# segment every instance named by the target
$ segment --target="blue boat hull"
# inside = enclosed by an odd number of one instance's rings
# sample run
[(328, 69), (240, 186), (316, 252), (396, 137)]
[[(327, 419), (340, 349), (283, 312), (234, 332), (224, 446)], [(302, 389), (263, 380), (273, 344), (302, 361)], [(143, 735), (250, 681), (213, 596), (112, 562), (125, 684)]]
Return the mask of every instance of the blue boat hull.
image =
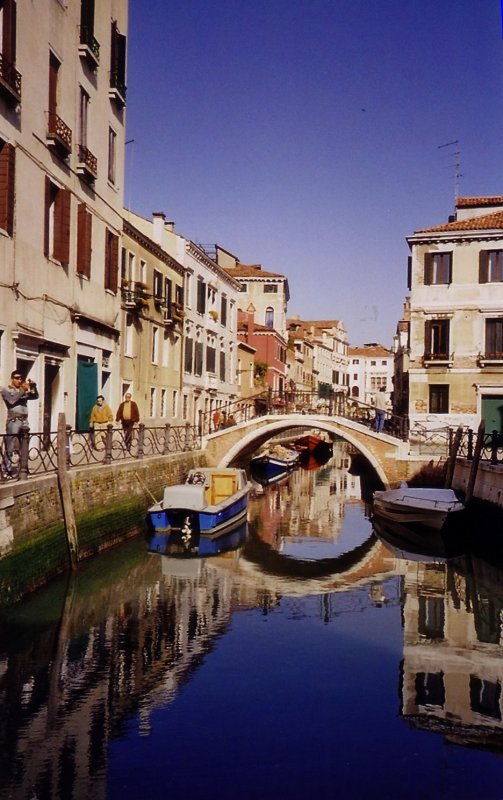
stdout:
[(212, 537), (218, 536), (223, 534), (246, 517), (248, 501), (247, 494), (216, 512), (208, 511), (191, 511), (184, 509), (163, 509), (150, 512), (148, 518), (152, 528), (156, 531), (165, 531), (169, 529), (181, 530), (186, 524), (190, 525), (191, 529), (203, 536)]

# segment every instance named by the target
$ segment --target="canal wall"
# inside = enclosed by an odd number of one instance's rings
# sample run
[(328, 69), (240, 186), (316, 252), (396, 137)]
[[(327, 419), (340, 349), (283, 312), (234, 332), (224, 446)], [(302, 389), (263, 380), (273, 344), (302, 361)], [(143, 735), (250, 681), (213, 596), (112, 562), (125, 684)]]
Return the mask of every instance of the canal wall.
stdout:
[[(205, 451), (191, 451), (132, 462), (125, 461), (76, 469), (69, 472), (70, 489), (78, 536), (78, 559), (82, 560), (146, 530), (145, 513), (153, 501), (152, 497), (161, 498), (164, 486), (183, 482), (188, 469), (208, 464)], [(0, 487), (0, 607), (14, 603), (52, 578), (70, 569), (70, 562), (57, 475), (53, 473), (18, 482), (10, 482)]]
[[(503, 509), (503, 465), (492, 465), (487, 462), (479, 462), (475, 483), (473, 495), (476, 498), (490, 503)], [(455, 465), (452, 486), (455, 489), (466, 492), (469, 480), (472, 462), (465, 459), (458, 459)]]

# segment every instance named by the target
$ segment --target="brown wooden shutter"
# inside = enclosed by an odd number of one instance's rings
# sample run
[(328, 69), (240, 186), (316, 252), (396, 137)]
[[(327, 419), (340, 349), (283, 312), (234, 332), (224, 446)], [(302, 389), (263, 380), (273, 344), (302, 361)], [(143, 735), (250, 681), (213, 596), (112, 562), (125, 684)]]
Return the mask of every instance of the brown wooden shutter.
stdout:
[(51, 194), (51, 183), (50, 178), (46, 175), (45, 182), (45, 196), (44, 219), (44, 254), (46, 257), (50, 257), (49, 248), (49, 238), (50, 216)]
[(3, 14), (2, 53), (4, 57), (9, 64), (15, 66), (16, 58), (16, 4), (15, 0), (5, 0), (3, 7)]
[(88, 278), (90, 277), (91, 267), (92, 231), (92, 214), (88, 211), (85, 203), (81, 203), (78, 207), (77, 236), (77, 272)]
[(424, 265), (424, 285), (431, 285), (432, 279), (432, 253), (429, 252), (425, 254)]
[(110, 290), (115, 293), (117, 292), (118, 284), (118, 265), (119, 243), (119, 237), (107, 229), (106, 233), (105, 250), (105, 269), (104, 282), (105, 288)]
[(489, 251), (485, 250), (481, 250), (479, 253), (479, 283), (488, 283), (488, 271), (489, 255)]
[(67, 189), (60, 189), (57, 193), (55, 201), (54, 214), (54, 250), (53, 255), (55, 259), (66, 265), (69, 263), (70, 247), (70, 222), (71, 200), (71, 192)]
[(432, 352), (432, 325), (431, 320), (426, 320), (425, 325), (424, 350), (424, 356), (427, 358), (431, 358)]
[(13, 235), (14, 219), (15, 181), (15, 149), (13, 145), (5, 143), (0, 150), (0, 227), (4, 230), (11, 236)]

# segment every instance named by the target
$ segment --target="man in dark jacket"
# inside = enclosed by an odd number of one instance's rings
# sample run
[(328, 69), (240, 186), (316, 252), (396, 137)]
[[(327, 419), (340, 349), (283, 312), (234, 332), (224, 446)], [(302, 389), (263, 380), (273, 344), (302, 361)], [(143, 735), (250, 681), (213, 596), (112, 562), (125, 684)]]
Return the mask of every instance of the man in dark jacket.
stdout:
[(25, 381), (23, 377), (17, 369), (11, 373), (11, 381), (9, 385), (1, 389), (1, 394), (7, 409), (5, 449), (2, 467), (2, 477), (6, 479), (13, 477), (13, 470), (12, 457), (14, 448), (20, 434), (28, 429), (28, 413), (27, 404), (28, 400), (34, 400), (39, 398), (36, 384), (29, 380)]
[(136, 402), (132, 400), (132, 397), (130, 393), (125, 393), (124, 400), (119, 406), (116, 416), (116, 421), (121, 422), (124, 433), (124, 438), (125, 446), (130, 449), (132, 441), (132, 433), (134, 425), (139, 422), (139, 411)]

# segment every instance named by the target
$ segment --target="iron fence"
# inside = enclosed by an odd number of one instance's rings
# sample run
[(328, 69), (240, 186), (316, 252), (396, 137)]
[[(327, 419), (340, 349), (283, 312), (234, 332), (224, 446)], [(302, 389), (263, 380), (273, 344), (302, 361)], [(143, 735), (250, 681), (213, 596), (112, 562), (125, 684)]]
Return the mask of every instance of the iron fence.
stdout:
[[(128, 433), (109, 424), (104, 431), (73, 431), (70, 426), (66, 426), (65, 443), (66, 460), (68, 468), (73, 468), (142, 458), (198, 450), (202, 448), (202, 439), (200, 430), (192, 425), (154, 427), (150, 428), (142, 424)], [(58, 432), (44, 433), (32, 432), (27, 429), (16, 435), (0, 435), (0, 462), (1, 466), (0, 483), (58, 471)], [(7, 444), (11, 453), (7, 453)]]

